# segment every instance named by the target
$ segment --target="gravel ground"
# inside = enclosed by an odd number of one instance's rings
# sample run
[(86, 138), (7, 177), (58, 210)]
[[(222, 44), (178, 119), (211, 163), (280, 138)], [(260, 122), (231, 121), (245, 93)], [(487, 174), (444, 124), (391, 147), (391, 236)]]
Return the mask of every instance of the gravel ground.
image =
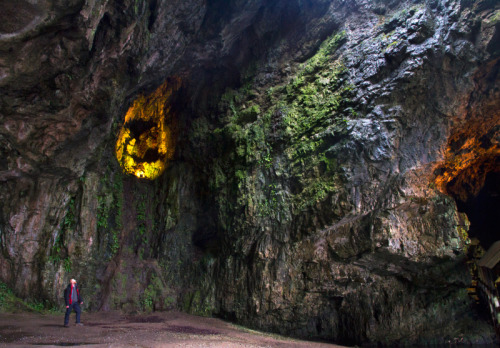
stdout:
[(255, 331), (236, 326), (218, 319), (198, 317), (176, 312), (156, 313), (130, 316), (115, 312), (102, 312), (98, 313), (82, 313), (82, 327), (74, 324), (76, 314), (72, 313), (69, 329), (63, 327), (63, 314), (44, 315), (31, 313), (9, 314), (0, 313), (0, 347), (56, 347), (67, 346), (90, 347), (243, 347), (247, 348), (258, 347), (289, 347), (293, 348), (306, 347), (316, 348), (325, 347), (340, 347), (332, 344), (301, 341)]

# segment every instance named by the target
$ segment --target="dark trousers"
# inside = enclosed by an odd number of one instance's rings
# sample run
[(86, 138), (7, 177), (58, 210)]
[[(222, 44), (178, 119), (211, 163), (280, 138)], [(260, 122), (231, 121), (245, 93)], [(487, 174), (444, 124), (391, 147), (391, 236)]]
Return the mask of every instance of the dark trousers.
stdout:
[(64, 323), (66, 326), (69, 322), (69, 318), (72, 311), (73, 309), (76, 313), (76, 323), (80, 323), (80, 319), (81, 311), (80, 305), (77, 303), (72, 303), (74, 304), (70, 304), (66, 311), (64, 322)]

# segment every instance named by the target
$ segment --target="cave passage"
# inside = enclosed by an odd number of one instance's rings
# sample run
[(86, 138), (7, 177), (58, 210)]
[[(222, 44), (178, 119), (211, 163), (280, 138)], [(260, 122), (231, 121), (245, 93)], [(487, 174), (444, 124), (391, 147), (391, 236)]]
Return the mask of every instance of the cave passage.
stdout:
[(465, 213), (470, 221), (468, 237), (477, 239), (484, 250), (488, 250), (495, 241), (500, 240), (500, 231), (498, 227), (500, 220), (500, 86), (500, 60), (494, 60), (477, 70), (475, 77), (475, 90), (471, 93), (468, 107), (464, 114), (459, 115), (449, 137), (444, 160), (437, 169), (435, 183), (437, 188), (442, 192), (454, 198), (458, 211)]
[(134, 175), (139, 178), (155, 179), (163, 173), (175, 150), (174, 117), (171, 111), (171, 98), (173, 94), (179, 87), (179, 79), (170, 78), (148, 96), (139, 95), (127, 112), (116, 143), (116, 156), (119, 163), (125, 173)]
[(477, 239), (484, 250), (488, 250), (493, 243), (500, 239), (500, 231), (499, 227), (500, 219), (500, 156), (498, 147), (492, 146), (485, 148), (481, 146), (480, 137), (463, 140), (463, 144), (477, 144), (468, 148), (460, 147), (446, 164), (440, 170), (436, 182), (441, 191), (453, 197), (457, 205), (458, 211), (466, 214), (470, 223), (468, 237)]
[(487, 174), (483, 187), (480, 190), (477, 195), (469, 197), (466, 201), (456, 200), (458, 210), (466, 214), (470, 222), (470, 226), (468, 234), (470, 238), (477, 238), (484, 249), (488, 250), (495, 241), (500, 240), (500, 172), (491, 172)]

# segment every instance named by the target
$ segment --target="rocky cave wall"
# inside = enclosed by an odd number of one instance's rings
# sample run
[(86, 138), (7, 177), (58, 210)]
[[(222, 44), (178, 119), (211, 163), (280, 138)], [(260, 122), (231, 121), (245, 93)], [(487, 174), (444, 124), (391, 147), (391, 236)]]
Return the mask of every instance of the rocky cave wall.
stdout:
[[(1, 241), (0, 278), (22, 297), (61, 302), (61, 290), (71, 276), (79, 279), (90, 309), (161, 310), (176, 308), (203, 315), (217, 315), (246, 325), (290, 335), (349, 343), (417, 341), (477, 334), (482, 332), (465, 292), (469, 279), (464, 262), (466, 220), (442, 180), (465, 151), (451, 142), (465, 125), (475, 124), (490, 156), (488, 171), (498, 171), (498, 84), (500, 13), (496, 1), (365, 1), (361, 0), (259, 1), (71, 1), (3, 3), (0, 37), (0, 183), (0, 235)], [(122, 174), (113, 150), (126, 111), (139, 94), (148, 95), (171, 76), (183, 82), (170, 105), (179, 125), (175, 155), (165, 173), (153, 182)]]

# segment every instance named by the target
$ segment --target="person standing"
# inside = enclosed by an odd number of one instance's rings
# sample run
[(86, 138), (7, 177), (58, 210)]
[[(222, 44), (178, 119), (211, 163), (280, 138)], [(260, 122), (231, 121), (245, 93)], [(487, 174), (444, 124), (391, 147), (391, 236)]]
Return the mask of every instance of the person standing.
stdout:
[(64, 322), (64, 327), (69, 327), (69, 318), (73, 309), (76, 313), (76, 325), (84, 325), (80, 321), (81, 310), (80, 305), (82, 305), (83, 301), (80, 295), (79, 289), (77, 283), (75, 279), (70, 279), (70, 283), (64, 292), (64, 295), (66, 307), (66, 312)]

